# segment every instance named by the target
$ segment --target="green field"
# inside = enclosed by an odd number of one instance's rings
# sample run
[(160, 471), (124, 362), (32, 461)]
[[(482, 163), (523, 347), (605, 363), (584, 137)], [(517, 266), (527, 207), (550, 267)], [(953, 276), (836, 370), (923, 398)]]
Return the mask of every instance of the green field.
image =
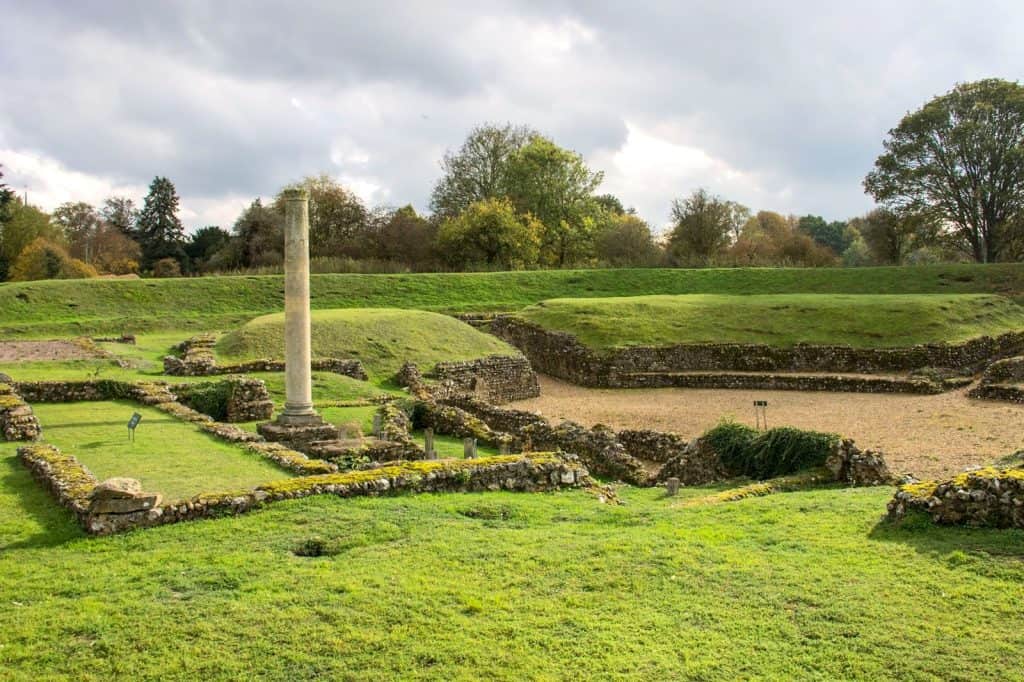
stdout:
[[(314, 357), (329, 358), (359, 358), (372, 376), (387, 377), (393, 375), (405, 361), (414, 362), (427, 372), (439, 361), (468, 360), (495, 354), (502, 355), (519, 354), (512, 347), (492, 336), (477, 330), (449, 316), (425, 311), (384, 309), (313, 310), (312, 319), (312, 352)], [(217, 354), (224, 362), (260, 358), (282, 359), (284, 355), (284, 313), (278, 313), (254, 319), (219, 340), (216, 347)]]
[(984, 335), (994, 335), (1024, 330), (1024, 308), (1005, 297), (990, 295), (833, 295), (811, 294), (730, 296), (702, 294), (698, 295), (576, 299), (552, 299), (524, 309), (517, 316), (549, 329), (571, 333), (587, 346), (602, 349), (634, 345), (666, 345), (688, 343), (741, 343), (791, 346), (798, 343), (821, 344), (843, 344), (860, 348), (903, 347), (922, 343), (961, 342)]
[[(260, 484), (291, 477), (290, 473), (265, 460), (236, 446), (228, 445), (200, 431), (194, 425), (178, 420), (156, 409), (124, 401), (104, 401), (61, 404), (35, 404), (33, 408), (45, 433), (45, 441), (76, 457), (101, 481), (113, 477), (130, 477), (140, 481), (145, 491), (162, 493), (166, 501), (189, 498), (200, 493), (253, 488)], [(128, 440), (127, 421), (134, 411), (143, 415), (134, 442)]]
[[(625, 505), (611, 508), (583, 492), (529, 495), (506, 493), (348, 499), (325, 496), (275, 504), (255, 514), (168, 526), (107, 538), (86, 538), (12, 456), (13, 444), (0, 444), (0, 644), (0, 677), (7, 679), (313, 679), (677, 679), (682, 680), (807, 679), (995, 680), (1013, 676), (1024, 640), (1019, 611), (1024, 594), (1024, 532), (953, 529), (911, 524), (897, 529), (878, 521), (891, 489), (818, 490), (708, 506), (682, 507), (684, 500), (707, 494), (707, 489), (684, 490), (678, 502), (669, 502), (660, 490), (622, 488)], [(336, 545), (336, 556), (303, 559), (291, 553), (299, 543), (316, 535)]]
[[(726, 294), (835, 293), (998, 293), (1024, 301), (1024, 264), (997, 264), (838, 269), (832, 268), (639, 269), (442, 274), (379, 275), (315, 275), (310, 278), (313, 308), (395, 307), (453, 312), (505, 310), (511, 311), (551, 298), (703, 293)], [(283, 278), (279, 276), (250, 276), (146, 280), (83, 280), (0, 284), (0, 336), (38, 337), (167, 330), (179, 331), (182, 338), (202, 330), (230, 330), (257, 316), (283, 309)]]

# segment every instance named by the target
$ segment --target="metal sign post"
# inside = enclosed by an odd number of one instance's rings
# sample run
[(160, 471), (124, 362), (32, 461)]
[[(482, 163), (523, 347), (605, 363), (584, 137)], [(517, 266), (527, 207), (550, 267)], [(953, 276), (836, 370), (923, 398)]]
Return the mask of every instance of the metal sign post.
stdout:
[(133, 413), (127, 425), (129, 433), (129, 440), (134, 443), (135, 437), (135, 430), (142, 418), (142, 415), (136, 412), (137, 413)]
[(757, 400), (753, 403), (755, 410), (755, 428), (767, 430), (767, 423), (766, 410), (768, 403), (766, 400)]

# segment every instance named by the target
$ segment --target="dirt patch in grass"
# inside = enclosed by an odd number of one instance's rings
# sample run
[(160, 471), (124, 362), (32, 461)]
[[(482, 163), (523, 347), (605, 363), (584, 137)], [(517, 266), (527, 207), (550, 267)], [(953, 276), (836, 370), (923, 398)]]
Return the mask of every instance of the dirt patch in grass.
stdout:
[(513, 404), (518, 409), (536, 410), (552, 420), (569, 419), (589, 426), (600, 422), (617, 429), (646, 428), (675, 432), (691, 438), (704, 432), (726, 417), (754, 425), (753, 400), (768, 400), (768, 426), (792, 426), (842, 434), (855, 439), (859, 447), (881, 449), (895, 474), (909, 472), (920, 477), (936, 477), (955, 473), (969, 466), (984, 465), (1024, 447), (1024, 405), (969, 399), (964, 390), (929, 396), (780, 391), (681, 389), (587, 389), (542, 376), (542, 397)]
[(103, 356), (83, 346), (70, 341), (52, 340), (45, 341), (0, 341), (0, 362), (48, 361), (91, 359)]

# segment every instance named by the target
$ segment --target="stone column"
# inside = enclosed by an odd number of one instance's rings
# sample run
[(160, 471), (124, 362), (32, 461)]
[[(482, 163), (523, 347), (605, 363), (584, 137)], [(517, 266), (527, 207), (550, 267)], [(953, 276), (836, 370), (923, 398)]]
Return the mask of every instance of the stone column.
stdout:
[(311, 385), (311, 337), (309, 279), (309, 239), (308, 194), (304, 189), (288, 189), (283, 192), (285, 207), (284, 241), (285, 301), (285, 348), (286, 400), (284, 409), (278, 420), (282, 425), (296, 425), (319, 424), (323, 422), (313, 408)]

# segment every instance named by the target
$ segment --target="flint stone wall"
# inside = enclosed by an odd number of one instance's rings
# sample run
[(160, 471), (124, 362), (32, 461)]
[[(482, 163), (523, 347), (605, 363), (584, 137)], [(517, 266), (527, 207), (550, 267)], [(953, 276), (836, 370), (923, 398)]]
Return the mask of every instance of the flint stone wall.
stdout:
[(504, 403), (540, 396), (540, 389), (537, 376), (528, 360), (522, 356), (493, 356), (469, 361), (449, 362), (441, 362), (435, 366), (432, 375), (448, 387), (451, 394), (469, 394), (492, 403)]
[(64, 454), (52, 446), (37, 445), (18, 448), (19, 458), (38, 480), (57, 497), (60, 503), (74, 513), (86, 532), (96, 535), (105, 535), (141, 528), (197, 519), (245, 513), (271, 502), (320, 494), (332, 494), (344, 497), (389, 495), (411, 492), (471, 492), (503, 490), (537, 492), (587, 485), (591, 482), (587, 472), (574, 457), (544, 453), (527, 456), (511, 456), (484, 458), (473, 460), (442, 460), (403, 464), (356, 472), (323, 474), (285, 480), (261, 486), (243, 493), (201, 494), (187, 500), (174, 501), (145, 511), (120, 514), (93, 514), (89, 512), (91, 494), (98, 483), (94, 476), (71, 455)]
[[(229, 377), (217, 382), (216, 386), (211, 388), (209, 384), (197, 383), (174, 384), (169, 388), (177, 397), (179, 402), (207, 413), (216, 420), (232, 423), (264, 420), (271, 419), (274, 404), (263, 380), (240, 377)], [(216, 395), (215, 404), (209, 404), (211, 392)]]
[(1024, 528), (1024, 469), (1017, 468), (1005, 469), (987, 468), (981, 470), (964, 473), (942, 483), (930, 482), (909, 484), (900, 487), (887, 506), (889, 519), (895, 521), (902, 519), (911, 511), (915, 510), (928, 514), (934, 523), (949, 525), (983, 526), (1001, 528)]
[(40, 436), (41, 430), (40, 425), (31, 407), (14, 390), (9, 384), (0, 383), (0, 436), (7, 441), (34, 441)]
[[(169, 355), (163, 358), (164, 373), (173, 376), (209, 376), (229, 374), (243, 374), (257, 372), (283, 372), (286, 364), (282, 361), (262, 359), (227, 365), (217, 365), (213, 352), (215, 337), (211, 335), (199, 335), (179, 344), (175, 348), (182, 356)], [(311, 360), (311, 368), (315, 371), (325, 371), (365, 381), (368, 376), (361, 362), (356, 359), (325, 358)]]
[(985, 371), (978, 385), (969, 392), (969, 397), (983, 399), (996, 400), (1020, 403), (1024, 403), (1024, 355), (993, 362)]
[(862, 374), (906, 372), (929, 367), (948, 368), (965, 372), (976, 372), (994, 359), (1024, 353), (1024, 332), (1014, 332), (995, 337), (981, 337), (958, 345), (932, 344), (890, 349), (858, 349), (845, 346), (827, 346), (799, 345), (789, 348), (752, 344), (684, 344), (661, 347), (636, 346), (599, 353), (585, 346), (572, 334), (548, 330), (529, 322), (510, 316), (498, 316), (491, 324), (491, 332), (521, 350), (538, 371), (585, 386), (604, 387), (631, 387), (636, 375), (702, 371), (781, 372), (837, 372)]

